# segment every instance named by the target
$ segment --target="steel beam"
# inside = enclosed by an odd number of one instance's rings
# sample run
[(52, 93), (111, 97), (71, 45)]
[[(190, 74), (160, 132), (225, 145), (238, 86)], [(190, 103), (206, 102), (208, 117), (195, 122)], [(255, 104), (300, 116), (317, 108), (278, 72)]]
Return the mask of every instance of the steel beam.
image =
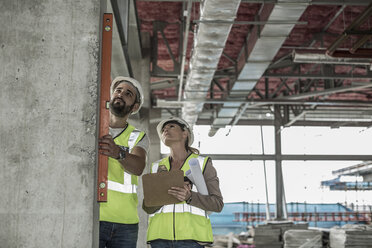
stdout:
[(353, 91), (362, 89), (372, 87), (372, 83), (367, 83), (363, 85), (352, 86), (336, 87), (322, 90), (318, 91), (313, 91), (297, 94), (292, 95), (288, 96), (279, 97), (276, 99), (294, 99), (292, 100), (299, 99), (303, 99), (311, 97), (328, 95), (336, 93), (344, 92), (349, 91)]
[[(270, 105), (312, 105), (342, 107), (372, 107), (372, 102), (368, 101), (359, 101), (337, 100), (330, 101), (328, 100), (311, 100), (306, 101), (304, 100), (268, 99), (263, 100), (261, 99), (235, 99), (232, 98), (228, 99), (210, 99), (212, 100), (207, 99), (202, 102), (208, 104), (212, 104), (235, 103), (249, 103), (249, 105), (261, 106)], [(166, 108), (168, 107), (173, 108), (182, 106), (184, 102), (194, 102), (190, 100), (186, 101), (176, 101), (172, 100), (156, 99), (156, 104), (154, 108), (160, 107), (161, 108)]]
[(291, 78), (312, 79), (352, 79), (356, 80), (361, 79), (372, 79), (372, 74), (368, 73), (367, 75), (347, 74), (333, 74), (329, 73), (321, 74), (298, 74), (292, 73), (288, 74), (284, 73), (266, 73), (262, 76), (264, 77), (271, 78)]
[(181, 66), (180, 70), (181, 70), (179, 79), (178, 96), (178, 101), (180, 101), (182, 97), (183, 85), (184, 74), (186, 59), (187, 53), (186, 55), (187, 50), (188, 38), (189, 30), (190, 20), (192, 13), (191, 14), (192, 4), (192, 0), (188, 0), (187, 3), (187, 12), (186, 23), (186, 27), (184, 31), (185, 32), (184, 36), (182, 53), (181, 58)]
[(283, 203), (283, 181), (282, 170), (281, 147), (281, 126), (282, 118), (280, 108), (281, 107), (277, 105), (275, 106), (274, 107), (274, 127), (275, 133), (274, 131), (275, 141), (275, 167), (276, 189), (276, 214), (275, 219), (278, 220), (283, 220), (284, 218)]
[(171, 79), (166, 79), (155, 82), (150, 83), (150, 89), (153, 90), (159, 90), (168, 88), (177, 87), (179, 85), (179, 81), (177, 79), (173, 79), (173, 78)]
[(372, 0), (310, 0), (306, 2), (299, 0), (301, 1), (286, 1), (270, 0), (242, 0), (242, 2), (250, 3), (275, 4), (298, 4), (319, 5), (346, 5), (363, 6), (367, 6), (370, 2), (371, 4)]
[(305, 21), (281, 20), (263, 21), (235, 21), (215, 20), (195, 20), (192, 22), (197, 23), (207, 23), (224, 24), (243, 25), (263, 25), (267, 24), (274, 25), (292, 24), (299, 25), (306, 25), (309, 23)]
[[(297, 121), (294, 123), (290, 125), (293, 126), (306, 126), (327, 127), (331, 127), (329, 126), (338, 127), (372, 127), (372, 122), (370, 121), (357, 121), (353, 122), (353, 121), (348, 122), (340, 121), (314, 121), (306, 120), (304, 121)], [(271, 126), (275, 125), (273, 120), (252, 119), (248, 120), (244, 120), (240, 119), (235, 125), (236, 126)], [(209, 119), (202, 119), (200, 117), (196, 123), (196, 125), (211, 125), (211, 120)], [(252, 159), (255, 160), (260, 160), (258, 159)]]
[[(284, 1), (278, 2), (278, 0), (241, 0), (241, 2), (248, 3), (276, 4), (276, 3), (287, 4), (298, 4), (319, 5), (346, 5), (363, 6), (367, 6), (370, 2), (371, 4), (372, 0), (320, 0), (309, 0), (308, 2), (300, 1)], [(157, 2), (186, 2), (189, 0), (138, 0), (136, 1)], [(201, 0), (192, 0), (192, 2), (201, 2)]]
[(345, 29), (344, 33), (337, 38), (327, 49), (327, 51), (326, 53), (331, 56), (333, 56), (333, 55), (336, 50), (349, 36), (346, 32), (353, 31), (358, 27), (370, 17), (372, 13), (372, 4), (370, 4), (351, 24)]
[[(363, 161), (372, 160), (372, 155), (329, 155), (325, 154), (319, 155), (314, 155), (292, 154), (282, 154), (279, 158), (283, 161)], [(277, 159), (277, 156), (273, 154), (265, 154), (267, 155), (259, 154), (205, 154), (203, 155), (208, 156), (215, 160), (244, 160), (248, 161), (259, 160), (273, 160)]]
[(117, 28), (123, 51), (123, 53), (127, 66), (129, 74), (129, 76), (133, 76), (133, 72), (130, 60), (128, 46), (128, 36), (129, 14), (129, 7), (130, 1), (122, 1), (118, 2), (117, 0), (111, 0), (111, 3)]

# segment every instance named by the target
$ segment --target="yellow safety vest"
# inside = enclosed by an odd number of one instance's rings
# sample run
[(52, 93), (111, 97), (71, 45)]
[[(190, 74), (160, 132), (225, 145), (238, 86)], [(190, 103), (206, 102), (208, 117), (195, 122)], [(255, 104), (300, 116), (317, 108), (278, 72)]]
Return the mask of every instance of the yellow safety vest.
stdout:
[[(193, 240), (201, 242), (213, 243), (213, 234), (210, 219), (205, 210), (192, 206), (184, 201), (176, 204), (165, 205), (155, 213), (150, 215), (147, 236), (147, 241), (150, 242), (157, 239), (172, 240)], [(199, 160), (199, 164), (203, 167), (201, 169), (203, 172), (209, 157), (203, 157), (196, 154), (191, 154), (186, 160), (181, 169), (185, 172), (190, 169), (189, 163), (188, 163), (191, 158), (196, 158)], [(156, 173), (159, 166), (165, 166), (169, 172), (170, 169), (169, 156), (152, 164), (151, 173)]]
[[(139, 222), (137, 210), (138, 201), (137, 194), (138, 177), (130, 174), (124, 170), (119, 161), (110, 157), (108, 159), (108, 183), (107, 202), (100, 202), (100, 221), (106, 221), (115, 223), (130, 224), (135, 224)], [(114, 142), (118, 145), (122, 146), (129, 147), (129, 152), (145, 135), (145, 133), (136, 129), (131, 125), (129, 123), (125, 130), (120, 134), (114, 138)]]

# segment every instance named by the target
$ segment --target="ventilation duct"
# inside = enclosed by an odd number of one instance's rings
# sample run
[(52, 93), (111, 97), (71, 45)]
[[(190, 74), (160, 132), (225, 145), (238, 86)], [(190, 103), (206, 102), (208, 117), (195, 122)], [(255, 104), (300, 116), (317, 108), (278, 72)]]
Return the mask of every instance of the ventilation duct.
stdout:
[[(194, 125), (197, 121), (198, 115), (202, 110), (204, 101), (208, 91), (229, 34), (238, 9), (240, 4), (240, 0), (206, 0), (201, 2), (200, 21), (194, 41), (193, 52), (190, 61), (188, 73), (185, 84), (184, 96), (185, 102), (182, 109), (182, 116), (190, 125)], [(227, 22), (231, 21), (231, 24), (227, 23), (217, 23), (222, 20)]]
[[(275, 5), (264, 5), (260, 19), (262, 21), (268, 21), (268, 23), (263, 26), (259, 35), (255, 35), (254, 31), (258, 32), (257, 27), (252, 31), (248, 41), (247, 47), (253, 47), (248, 55), (248, 58), (230, 92), (230, 97), (239, 98), (240, 96), (243, 100), (250, 93), (264, 73), (289, 35), (295, 24), (279, 24), (277, 23), (281, 23), (277, 21), (283, 21), (296, 23), (303, 13), (307, 6), (307, 0), (302, 1), (305, 3), (299, 3), (299, 0), (294, 0), (292, 4), (290, 0), (278, 0)], [(239, 110), (242, 104), (225, 103), (219, 111), (211, 126), (209, 133), (209, 136), (213, 136), (219, 129), (231, 124), (236, 117)]]

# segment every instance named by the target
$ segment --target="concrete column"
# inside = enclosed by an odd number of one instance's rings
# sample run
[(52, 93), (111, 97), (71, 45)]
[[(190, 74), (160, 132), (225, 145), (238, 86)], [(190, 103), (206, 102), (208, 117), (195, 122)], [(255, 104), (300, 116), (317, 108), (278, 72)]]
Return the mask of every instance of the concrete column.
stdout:
[(0, 210), (0, 247), (93, 247), (97, 245), (97, 237), (94, 228), (98, 225), (96, 213), (97, 206), (95, 202), (96, 124), (98, 72), (99, 66), (100, 0), (75, 0), (57, 1), (51, 0), (21, 1), (0, 1), (0, 20), (3, 25), (0, 31), (0, 105), (0, 189), (1, 193)]
[[(148, 34), (143, 34), (142, 39), (142, 59), (136, 60), (131, 59), (131, 63), (134, 76), (142, 85), (145, 97), (144, 99), (144, 103), (138, 115), (128, 121), (139, 129), (145, 131), (149, 138), (151, 131), (149, 126), (150, 121), (149, 117), (151, 104), (150, 97), (150, 51), (150, 39)], [(137, 246), (139, 248), (143, 248), (147, 247), (146, 240), (147, 229), (148, 223), (148, 215), (142, 210), (143, 192), (142, 181), (142, 177), (139, 177), (138, 188), (138, 213), (140, 218), (138, 239)], [(149, 173), (149, 168), (151, 161), (150, 159), (153, 152), (150, 145), (149, 153), (148, 155), (147, 164), (143, 174)], [(151, 137), (150, 140), (151, 143)]]
[[(136, 125), (146, 131), (150, 141), (149, 152), (147, 161), (147, 165), (143, 173), (144, 174), (150, 173), (150, 169), (151, 163), (160, 159), (160, 141), (156, 132), (156, 124), (151, 121), (155, 115), (160, 117), (160, 111), (158, 110), (151, 109), (150, 88), (150, 38), (149, 33), (141, 33), (142, 47), (142, 59), (140, 63), (135, 63), (131, 61), (133, 71), (135, 76), (142, 84), (145, 96), (145, 102), (140, 112), (139, 119), (136, 120)], [(147, 237), (148, 215), (142, 208), (143, 196), (142, 177), (139, 178), (138, 197), (139, 203), (138, 208), (138, 212), (140, 220), (139, 227), (139, 233), (138, 237), (137, 248), (145, 248), (150, 246), (146, 244)]]
[[(150, 141), (149, 154), (148, 153), (147, 165), (143, 173), (143, 174), (150, 173), (150, 169), (151, 163), (160, 159), (160, 141), (157, 135), (156, 130), (157, 121), (155, 124), (151, 121), (154, 117), (154, 115), (160, 118), (160, 111), (155, 109), (151, 109), (150, 88), (150, 38), (149, 33), (142, 33), (141, 39), (142, 41), (142, 57), (141, 61), (131, 61), (134, 77), (139, 80), (142, 84), (145, 96), (145, 101), (139, 115), (133, 121), (134, 125), (142, 130), (146, 131)], [(142, 177), (139, 178), (138, 197), (139, 203), (138, 208), (138, 212), (140, 220), (139, 227), (139, 233), (138, 237), (137, 248), (143, 248), (150, 247), (146, 244), (147, 236), (148, 218), (148, 214), (142, 210), (143, 192), (142, 181)]]
[(366, 182), (372, 182), (372, 173), (370, 174), (364, 174), (363, 177), (363, 181)]

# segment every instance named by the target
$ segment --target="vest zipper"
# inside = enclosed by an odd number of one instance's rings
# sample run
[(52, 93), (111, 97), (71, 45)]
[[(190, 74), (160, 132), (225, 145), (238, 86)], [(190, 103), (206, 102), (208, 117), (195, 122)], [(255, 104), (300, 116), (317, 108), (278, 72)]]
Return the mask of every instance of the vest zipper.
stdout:
[(172, 205), (174, 205), (173, 208), (173, 226), (174, 238), (174, 242), (176, 240), (175, 229), (175, 215), (176, 217), (175, 212), (175, 204)]

